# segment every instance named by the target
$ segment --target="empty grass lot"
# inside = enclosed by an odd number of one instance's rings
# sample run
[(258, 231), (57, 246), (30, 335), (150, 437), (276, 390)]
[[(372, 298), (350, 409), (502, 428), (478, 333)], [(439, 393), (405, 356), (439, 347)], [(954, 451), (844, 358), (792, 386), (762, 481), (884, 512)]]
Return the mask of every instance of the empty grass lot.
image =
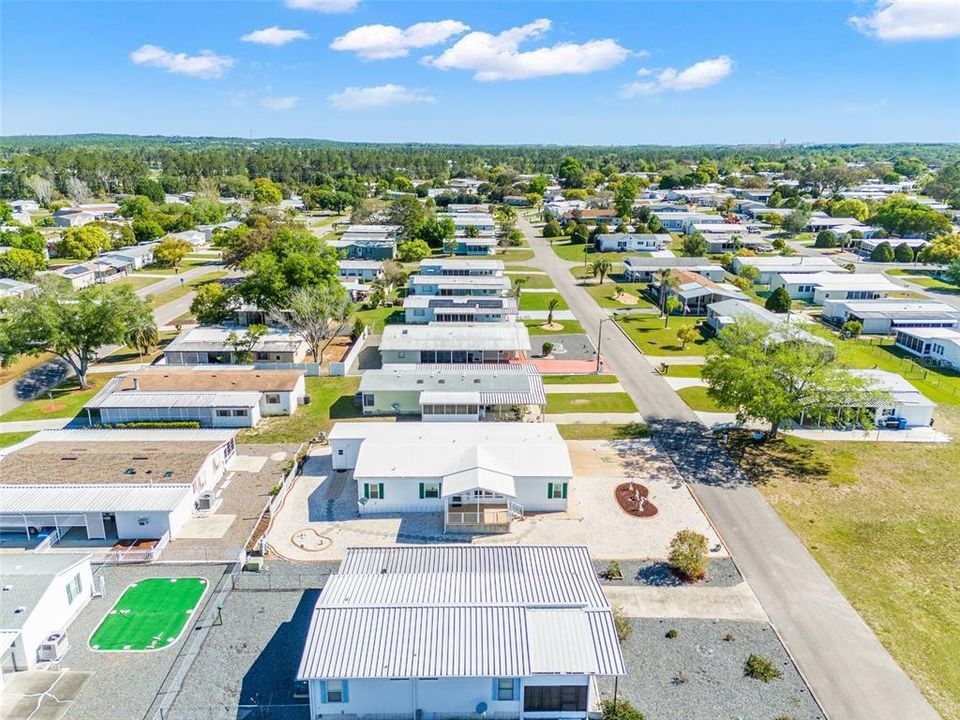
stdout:
[(614, 375), (602, 374), (587, 374), (583, 375), (547, 375), (542, 377), (544, 384), (572, 385), (573, 384), (586, 384), (590, 385), (599, 384), (614, 384), (618, 382), (618, 378)]
[(576, 424), (561, 424), (557, 425), (560, 435), (566, 440), (623, 440), (649, 437), (649, 427), (642, 423), (617, 424), (595, 423), (578, 423)]
[(554, 324), (558, 324), (562, 328), (555, 330), (550, 330), (542, 327), (546, 320), (529, 320), (523, 321), (530, 335), (548, 335), (575, 334), (583, 334), (585, 331), (579, 322), (575, 320), (562, 320), (554, 319)]
[(152, 285), (161, 281), (161, 278), (139, 276), (135, 274), (131, 274), (122, 280), (116, 281), (113, 285), (126, 285), (135, 291)]
[(129, 586), (91, 636), (89, 644), (92, 649), (100, 651), (143, 651), (160, 650), (174, 643), (179, 637), (206, 591), (207, 581), (202, 578), (151, 578), (143, 579)]
[[(609, 279), (602, 284), (587, 283), (582, 286), (591, 295), (600, 307), (614, 309), (653, 308), (653, 304), (642, 295), (648, 283), (613, 283)], [(635, 298), (635, 302), (623, 302), (615, 297), (615, 290), (619, 286), (622, 292)]]
[(215, 281), (227, 275), (227, 271), (213, 271), (202, 275), (173, 288), (157, 294), (151, 294), (147, 296), (148, 301), (151, 306), (155, 308), (170, 303), (191, 292), (196, 291), (198, 287)]
[(90, 373), (87, 377), (90, 388), (81, 391), (75, 378), (71, 378), (61, 385), (51, 390), (41, 398), (29, 401), (0, 416), (0, 422), (29, 421), (56, 418), (72, 418), (79, 414), (84, 406), (114, 375), (113, 373)]
[(518, 280), (523, 279), (522, 290), (533, 289), (552, 289), (555, 287), (553, 282), (549, 275), (533, 274), (513, 274), (512, 272), (507, 276), (515, 288), (518, 284)]
[(622, 330), (636, 343), (643, 353), (655, 356), (704, 356), (714, 341), (701, 335), (696, 341), (689, 342), (684, 349), (676, 334), (681, 326), (697, 324), (702, 319), (687, 317), (671, 317), (668, 328), (664, 328), (664, 320), (654, 315), (621, 315), (615, 320)]
[[(956, 561), (960, 548), (960, 484), (953, 469), (960, 468), (960, 443), (921, 445), (898, 443), (816, 443), (790, 438), (761, 445), (750, 444), (740, 464), (755, 479), (761, 490), (921, 690), (945, 718), (960, 719), (960, 593)], [(960, 409), (941, 407), (938, 426), (956, 437), (960, 431)]]
[(356, 311), (350, 321), (352, 323), (359, 319), (366, 325), (370, 327), (372, 332), (376, 334), (381, 334), (386, 324), (399, 323), (403, 323), (404, 313), (403, 308), (391, 307), (380, 307), (375, 309), (361, 310)]
[(637, 257), (650, 256), (650, 253), (627, 252), (597, 252), (592, 244), (572, 244), (560, 241), (560, 243), (553, 243), (552, 247), (555, 253), (561, 258), (568, 261), (584, 263), (584, 250), (586, 250), (587, 264), (604, 257), (612, 263), (622, 262), (627, 257)]
[(205, 264), (216, 262), (218, 258), (214, 256), (199, 257), (188, 255), (181, 263), (179, 269), (171, 267), (163, 267), (155, 265), (146, 266), (140, 271), (135, 271), (153, 275), (175, 275)]
[(362, 413), (360, 408), (354, 405), (354, 396), (359, 386), (360, 379), (356, 377), (307, 377), (305, 381), (307, 394), (311, 397), (311, 403), (298, 408), (295, 414), (291, 416), (263, 418), (257, 428), (242, 430), (238, 436), (239, 442), (252, 443), (302, 443), (312, 438), (322, 431), (329, 431), (335, 421), (361, 417)]
[(682, 400), (694, 411), (707, 412), (730, 412), (731, 410), (727, 408), (720, 408), (707, 394), (707, 388), (703, 386), (689, 386), (678, 390), (677, 393)]
[(564, 310), (569, 308), (564, 299), (558, 293), (544, 292), (522, 292), (520, 297), (519, 310), (547, 311), (549, 302), (553, 299), (557, 299), (558, 303), (556, 310)]
[(569, 394), (548, 394), (545, 413), (551, 414), (572, 413), (628, 413), (637, 411), (636, 405), (628, 394), (624, 392), (617, 392), (613, 393), (600, 393), (587, 395)]

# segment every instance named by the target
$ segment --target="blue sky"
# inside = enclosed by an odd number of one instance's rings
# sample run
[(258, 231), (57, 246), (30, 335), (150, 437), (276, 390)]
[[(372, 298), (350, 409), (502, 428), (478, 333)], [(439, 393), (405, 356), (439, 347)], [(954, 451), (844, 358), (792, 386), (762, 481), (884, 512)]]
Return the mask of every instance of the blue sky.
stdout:
[(408, 2), (368, 0), (273, 0), (269, 2), (3, 2), (0, 130), (4, 134), (111, 132), (145, 134), (323, 138), (341, 140), (504, 143), (639, 144), (817, 142), (960, 141), (960, 3), (950, 0), (865, 0), (861, 2)]

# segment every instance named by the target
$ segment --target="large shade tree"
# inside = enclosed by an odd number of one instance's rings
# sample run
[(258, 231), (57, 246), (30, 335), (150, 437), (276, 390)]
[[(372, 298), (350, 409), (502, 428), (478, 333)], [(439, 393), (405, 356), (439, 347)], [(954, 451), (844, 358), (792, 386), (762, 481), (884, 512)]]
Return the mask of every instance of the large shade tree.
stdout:
[(761, 420), (769, 423), (768, 437), (775, 437), (784, 421), (803, 416), (852, 422), (869, 430), (873, 419), (857, 405), (856, 399), (870, 392), (873, 406), (890, 400), (881, 392), (870, 388), (866, 380), (849, 373), (837, 363), (837, 351), (832, 342), (812, 336), (790, 324), (769, 324), (739, 320), (718, 333), (716, 345), (708, 354), (701, 374), (708, 387), (707, 393), (719, 406), (736, 410), (738, 421)]
[(149, 307), (128, 285), (98, 286), (76, 291), (64, 286), (58, 279), (46, 278), (35, 295), (7, 300), (0, 322), (0, 352), (5, 358), (50, 353), (62, 358), (74, 371), (82, 388), (88, 387), (87, 375), (90, 364), (96, 361), (99, 349), (104, 346), (125, 343), (132, 328), (146, 329), (154, 320)]

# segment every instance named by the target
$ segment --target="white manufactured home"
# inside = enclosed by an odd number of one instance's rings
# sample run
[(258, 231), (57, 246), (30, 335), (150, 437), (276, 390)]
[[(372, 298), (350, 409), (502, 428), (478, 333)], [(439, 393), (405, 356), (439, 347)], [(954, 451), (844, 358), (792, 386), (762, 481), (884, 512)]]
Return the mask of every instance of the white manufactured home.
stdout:
[(853, 273), (819, 272), (810, 274), (789, 272), (785, 274), (775, 274), (770, 283), (771, 292), (783, 286), (791, 299), (804, 300), (820, 306), (827, 300), (874, 300), (888, 296), (892, 292), (903, 290), (900, 286), (893, 284), (884, 275), (877, 273)]
[(565, 510), (573, 473), (567, 447), (554, 424), (512, 422), (490, 423), (466, 422), (434, 422), (384, 423), (337, 423), (329, 435), (334, 470), (352, 470), (357, 484), (359, 514), (430, 512), (442, 514), (446, 532), (506, 532), (513, 520), (530, 511), (544, 512)]
[(750, 266), (755, 268), (760, 272), (756, 282), (762, 285), (769, 285), (775, 275), (783, 275), (791, 273), (808, 273), (827, 272), (845, 273), (849, 272), (827, 257), (821, 256), (798, 256), (785, 256), (763, 257), (755, 256), (735, 257), (733, 261), (733, 270), (739, 275), (745, 266)]
[(860, 321), (863, 334), (888, 334), (902, 329), (919, 328), (957, 328), (960, 324), (960, 309), (941, 302), (893, 298), (883, 298), (875, 300), (826, 300), (823, 304), (822, 319), (841, 327), (846, 321)]
[(504, 363), (525, 361), (531, 349), (531, 344), (528, 330), (522, 323), (510, 322), (482, 323), (435, 323), (424, 325), (389, 325), (384, 328), (379, 348), (383, 364), (484, 363)]
[(601, 717), (597, 678), (626, 674), (613, 616), (585, 546), (433, 546), (348, 549), (342, 565), (327, 581), (314, 610), (297, 676), (309, 686), (310, 716), (313, 720), (403, 718), (437, 720), (449, 718), (580, 719)]

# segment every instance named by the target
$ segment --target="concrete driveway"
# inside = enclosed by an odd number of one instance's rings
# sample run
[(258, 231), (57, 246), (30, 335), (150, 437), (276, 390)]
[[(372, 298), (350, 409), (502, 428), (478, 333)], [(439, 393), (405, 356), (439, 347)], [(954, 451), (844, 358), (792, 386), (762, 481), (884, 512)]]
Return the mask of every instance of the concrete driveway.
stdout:
[(92, 674), (87, 672), (34, 670), (9, 674), (4, 677), (4, 687), (0, 699), (0, 716), (6, 720), (57, 720), (65, 716), (83, 686)]

